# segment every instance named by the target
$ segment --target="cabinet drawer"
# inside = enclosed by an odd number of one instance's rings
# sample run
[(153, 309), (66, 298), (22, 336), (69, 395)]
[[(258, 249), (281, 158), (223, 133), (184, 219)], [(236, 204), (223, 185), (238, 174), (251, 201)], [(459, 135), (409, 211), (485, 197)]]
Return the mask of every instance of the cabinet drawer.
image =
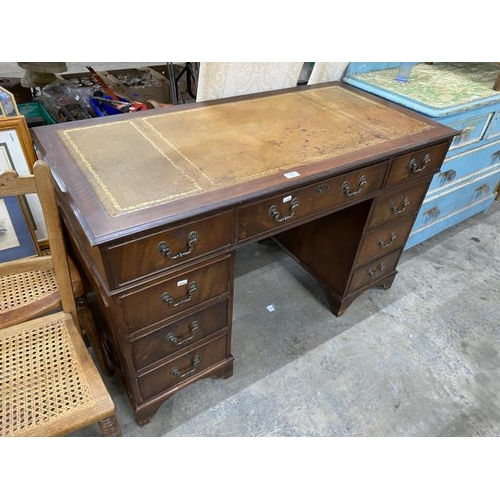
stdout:
[(188, 270), (160, 283), (121, 297), (120, 301), (126, 323), (130, 334), (148, 326), (153, 325), (172, 316), (217, 297), (227, 292), (229, 288), (230, 265), (230, 259), (226, 258), (204, 266)]
[(109, 247), (107, 251), (112, 284), (114, 288), (137, 279), (154, 274), (217, 250), (229, 246), (231, 242), (232, 212), (225, 212), (212, 217), (201, 219), (140, 238), (120, 245)]
[(442, 191), (436, 196), (428, 197), (424, 202), (420, 210), (414, 225), (413, 232), (425, 226), (436, 224), (439, 220), (447, 218), (473, 204), (480, 204), (484, 200), (488, 198), (492, 199), (495, 195), (495, 191), (500, 179), (500, 169), (498, 165), (487, 172), (456, 186), (448, 191)]
[(428, 180), (423, 183), (418, 184), (406, 189), (391, 193), (391, 194), (382, 196), (376, 199), (372, 208), (372, 212), (368, 226), (370, 229), (390, 221), (393, 221), (406, 216), (417, 210), (425, 196), (430, 180)]
[(388, 162), (383, 162), (319, 183), (293, 191), (287, 192), (241, 208), (238, 212), (238, 241), (243, 240), (281, 228), (300, 220), (323, 212), (374, 192), (381, 188)]
[[(465, 220), (490, 208), (495, 201), (495, 196), (496, 192), (492, 191), (489, 196), (482, 197), (476, 202), (471, 203), (459, 209), (452, 212), (448, 215), (440, 218), (414, 229), (411, 233), (405, 248), (406, 249), (410, 248), (460, 223)], [(500, 181), (500, 176), (498, 180)]]
[(394, 224), (389, 227), (385, 226), (365, 235), (357, 259), (356, 266), (363, 265), (392, 251), (403, 246), (412, 228), (414, 221), (414, 217), (410, 217)]
[(450, 146), (450, 151), (472, 144), (479, 142), (483, 137), (484, 133), (492, 115), (493, 114), (489, 113), (481, 116), (477, 116), (453, 123), (447, 125), (462, 132), (454, 138)]
[(388, 175), (387, 186), (394, 185), (411, 178), (416, 178), (422, 175), (427, 175), (439, 170), (448, 150), (448, 143), (444, 143), (430, 148), (426, 148), (400, 156), (394, 159)]
[(185, 317), (178, 321), (146, 335), (131, 342), (132, 354), (136, 368), (140, 369), (173, 354), (182, 349), (188, 348), (206, 337), (227, 327), (228, 321), (228, 301), (224, 300), (212, 306)]
[(487, 139), (491, 139), (499, 136), (500, 134), (500, 111), (497, 111), (494, 115), (489, 125), (486, 133), (486, 137)]
[(149, 399), (179, 384), (196, 376), (213, 365), (224, 360), (227, 356), (227, 335), (223, 335), (212, 341), (181, 356), (139, 377), (138, 381), (141, 394), (144, 399)]
[(429, 188), (429, 192), (437, 189), (448, 188), (451, 184), (459, 182), (463, 178), (500, 162), (500, 141), (496, 141), (446, 159), (445, 160), (442, 167), (442, 171), (434, 177)]
[(401, 252), (401, 248), (367, 265), (360, 268), (354, 272), (349, 288), (349, 292), (353, 292), (380, 280), (390, 274), (395, 270)]

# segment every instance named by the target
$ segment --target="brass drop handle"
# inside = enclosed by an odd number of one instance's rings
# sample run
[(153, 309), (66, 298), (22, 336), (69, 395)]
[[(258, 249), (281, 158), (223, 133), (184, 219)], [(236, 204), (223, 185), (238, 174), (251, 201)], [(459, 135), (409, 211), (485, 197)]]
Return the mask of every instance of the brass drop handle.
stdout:
[(201, 362), (201, 358), (198, 354), (192, 359), (192, 363), (190, 368), (189, 366), (183, 373), (178, 367), (173, 367), (171, 371), (172, 374), (180, 378), (184, 378), (195, 372), (196, 370), (197, 365)]
[(172, 260), (178, 259), (190, 254), (194, 249), (196, 244), (199, 240), (199, 234), (195, 231), (189, 232), (187, 243), (187, 249), (174, 254), (169, 247), (169, 246), (165, 241), (161, 241), (158, 245), (158, 252), (163, 255)]
[(353, 191), (350, 187), (348, 181), (344, 181), (341, 187), (344, 194), (349, 197), (355, 196), (361, 192), (367, 183), (367, 180), (365, 175), (363, 175), (360, 179), (357, 189)]
[(320, 195), (326, 192), (330, 189), (330, 186), (327, 184), (323, 184), (325, 185), (322, 185), (315, 187), (315, 190), (316, 194)]
[(385, 265), (383, 262), (374, 269), (373, 268), (368, 270), (367, 272), (370, 276), (373, 279), (380, 275), (384, 270), (386, 266)]
[(431, 160), (430, 154), (426, 154), (420, 166), (418, 164), (417, 160), (414, 158), (411, 159), (409, 167), (413, 173), (417, 173), (423, 171)]
[(174, 333), (171, 332), (166, 335), (166, 340), (175, 345), (180, 346), (190, 341), (195, 337), (195, 333), (199, 328), (200, 326), (198, 321), (193, 321), (189, 326), (189, 336), (182, 338), (176, 337)]
[(393, 202), (390, 206), (391, 213), (394, 215), (397, 215), (405, 211), (406, 207), (410, 204), (410, 201), (408, 197), (406, 197), (403, 201), (401, 207), (399, 210)]
[(177, 301), (167, 292), (164, 292), (161, 297), (161, 301), (173, 307), (176, 307), (185, 303), (191, 300), (195, 293), (197, 289), (197, 282), (191, 282), (188, 286), (188, 292), (187, 296)]
[(395, 240), (397, 236), (395, 232), (392, 232), (388, 240), (384, 242), (382, 239), (379, 239), (378, 244), (381, 248), (386, 248), (392, 245), (393, 241)]
[(290, 219), (295, 215), (296, 208), (298, 207), (299, 203), (297, 198), (292, 198), (289, 213), (286, 215), (281, 216), (278, 209), (276, 205), (271, 206), (268, 213), (269, 217), (273, 218), (276, 222), (280, 223)]

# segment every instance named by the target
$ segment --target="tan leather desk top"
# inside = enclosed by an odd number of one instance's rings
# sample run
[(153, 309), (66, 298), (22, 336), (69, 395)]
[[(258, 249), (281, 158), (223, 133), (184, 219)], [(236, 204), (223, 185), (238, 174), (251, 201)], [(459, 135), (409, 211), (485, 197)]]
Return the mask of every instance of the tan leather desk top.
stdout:
[(36, 128), (35, 141), (54, 168), (63, 190), (67, 192), (91, 243), (107, 240), (134, 226), (151, 227), (160, 220), (166, 221), (244, 201), (276, 190), (299, 185), (308, 179), (320, 178), (376, 158), (392, 150), (404, 149), (405, 145), (427, 140), (431, 134), (438, 139), (450, 132), (445, 127), (439, 135), (440, 126), (403, 109), (338, 83), (328, 85), (301, 87), (284, 92), (270, 93), (192, 106), (181, 106), (126, 115)]

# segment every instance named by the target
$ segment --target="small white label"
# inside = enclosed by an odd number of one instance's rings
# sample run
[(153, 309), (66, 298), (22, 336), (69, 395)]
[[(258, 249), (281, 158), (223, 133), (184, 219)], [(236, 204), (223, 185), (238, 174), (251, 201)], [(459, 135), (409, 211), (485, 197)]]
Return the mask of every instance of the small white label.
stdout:
[(300, 176), (300, 174), (296, 171), (292, 171), (294, 172), (289, 172), (284, 174), (285, 177), (289, 179), (292, 178), (294, 178)]
[(177, 284), (178, 287), (182, 286), (187, 284), (188, 280), (187, 279), (183, 279), (185, 280), (178, 281)]
[(275, 310), (275, 306), (272, 304), (269, 305), (265, 308), (270, 312), (274, 312)]
[(291, 195), (284, 197), (282, 201), (283, 203), (287, 203), (287, 202), (291, 201), (292, 197)]

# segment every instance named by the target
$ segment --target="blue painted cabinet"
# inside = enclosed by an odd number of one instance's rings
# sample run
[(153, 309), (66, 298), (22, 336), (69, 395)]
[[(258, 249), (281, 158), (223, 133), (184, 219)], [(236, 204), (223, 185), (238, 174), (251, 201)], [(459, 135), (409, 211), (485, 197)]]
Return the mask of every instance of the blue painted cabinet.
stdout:
[(396, 80), (399, 63), (350, 63), (344, 79), (346, 83), (414, 110), (462, 132), (454, 138), (440, 173), (435, 175), (420, 210), (405, 248), (413, 246), (466, 219), (490, 207), (497, 197), (500, 184), (500, 92), (494, 91), (493, 87), (499, 69), (497, 65), (489, 63), (439, 63), (431, 64), (417, 63), (412, 69), (409, 80), (403, 83)]

